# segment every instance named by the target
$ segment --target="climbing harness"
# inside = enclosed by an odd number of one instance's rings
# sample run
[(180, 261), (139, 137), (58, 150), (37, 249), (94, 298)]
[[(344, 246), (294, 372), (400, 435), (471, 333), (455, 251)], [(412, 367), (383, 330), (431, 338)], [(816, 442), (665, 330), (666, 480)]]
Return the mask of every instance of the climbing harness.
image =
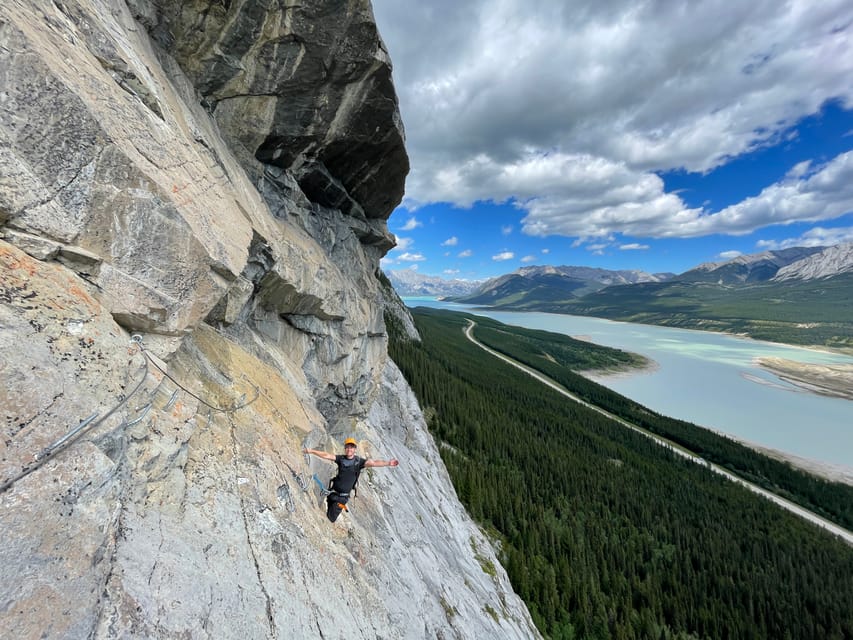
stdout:
[[(337, 498), (348, 500), (349, 496), (349, 493), (339, 493), (327, 488), (322, 482), (316, 472), (312, 477), (319, 487), (322, 495), (326, 497), (333, 495)], [(346, 502), (336, 502), (337, 506), (342, 510), (348, 512), (348, 508)]]
[[(337, 475), (330, 482), (330, 489), (342, 497), (348, 498), (352, 493), (352, 497), (357, 497), (358, 493), (357, 489), (359, 478), (367, 460), (357, 457), (352, 459), (348, 459), (342, 456), (337, 456), (336, 463), (338, 468)], [(340, 487), (346, 491), (338, 491), (335, 487)]]

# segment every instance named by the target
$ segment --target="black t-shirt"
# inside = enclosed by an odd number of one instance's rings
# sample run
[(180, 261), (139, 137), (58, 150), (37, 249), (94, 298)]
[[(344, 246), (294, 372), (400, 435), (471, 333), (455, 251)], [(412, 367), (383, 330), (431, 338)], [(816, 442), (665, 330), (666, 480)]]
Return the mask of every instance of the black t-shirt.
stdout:
[(332, 487), (336, 492), (343, 493), (349, 493), (356, 483), (359, 474), (366, 464), (366, 460), (355, 455), (352, 459), (348, 459), (345, 455), (336, 455), (335, 460), (338, 467), (338, 473), (332, 482)]

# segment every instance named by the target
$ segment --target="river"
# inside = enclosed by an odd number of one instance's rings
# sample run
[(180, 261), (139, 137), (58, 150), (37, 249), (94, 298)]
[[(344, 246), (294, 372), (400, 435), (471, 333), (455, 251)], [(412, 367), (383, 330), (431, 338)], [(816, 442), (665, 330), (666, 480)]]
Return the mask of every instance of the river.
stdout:
[(853, 401), (810, 393), (785, 381), (758, 366), (755, 361), (758, 357), (776, 357), (817, 364), (853, 364), (853, 357), (840, 354), (753, 340), (725, 334), (612, 321), (603, 319), (546, 313), (489, 311), (425, 298), (403, 298), (408, 307), (425, 306), (464, 311), (492, 318), (507, 324), (556, 332), (589, 340), (598, 344), (638, 353), (654, 361), (657, 366), (637, 372), (593, 377), (596, 381), (662, 414), (692, 422), (755, 445), (777, 451), (787, 457), (834, 468), (842, 475), (853, 477)]

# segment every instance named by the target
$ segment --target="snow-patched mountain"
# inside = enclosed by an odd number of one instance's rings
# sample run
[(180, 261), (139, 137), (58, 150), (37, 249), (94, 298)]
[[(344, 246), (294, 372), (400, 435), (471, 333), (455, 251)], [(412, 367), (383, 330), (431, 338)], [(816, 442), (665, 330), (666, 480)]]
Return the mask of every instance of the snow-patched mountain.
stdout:
[(853, 241), (825, 248), (818, 252), (780, 268), (773, 278), (774, 282), (793, 279), (807, 280), (825, 278), (853, 271)]
[(470, 294), (482, 285), (484, 281), (480, 280), (444, 279), (440, 277), (421, 274), (411, 269), (384, 272), (400, 296), (434, 296), (438, 297), (455, 296), (462, 296)]
[(526, 277), (546, 275), (557, 275), (584, 281), (595, 282), (607, 286), (623, 284), (632, 284), (640, 282), (661, 282), (669, 279), (674, 275), (670, 273), (660, 273), (652, 274), (639, 270), (614, 270), (577, 266), (526, 266), (518, 269), (513, 273)]
[(798, 247), (739, 256), (731, 260), (703, 263), (679, 275), (668, 273), (650, 273), (640, 270), (612, 270), (580, 266), (524, 266), (510, 273), (486, 280), (452, 280), (421, 274), (411, 269), (385, 272), (400, 296), (425, 296), (452, 297), (468, 303), (523, 308), (580, 298), (611, 286), (669, 282), (694, 283), (711, 283), (723, 285), (751, 285), (760, 283), (825, 278), (853, 271), (853, 242), (827, 247)]

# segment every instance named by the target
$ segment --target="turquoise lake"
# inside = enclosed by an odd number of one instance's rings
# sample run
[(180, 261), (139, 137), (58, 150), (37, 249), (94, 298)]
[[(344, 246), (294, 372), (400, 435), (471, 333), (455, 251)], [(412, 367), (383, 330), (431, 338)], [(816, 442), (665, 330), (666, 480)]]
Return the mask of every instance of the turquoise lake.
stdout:
[(593, 378), (602, 384), (662, 414), (692, 422), (749, 442), (813, 460), (853, 468), (853, 401), (816, 395), (791, 384), (760, 368), (755, 362), (756, 358), (773, 356), (797, 361), (824, 364), (853, 364), (853, 357), (832, 353), (752, 340), (724, 334), (627, 323), (594, 318), (545, 313), (487, 311), (426, 298), (403, 298), (409, 307), (425, 306), (464, 311), (492, 318), (506, 324), (551, 331), (589, 340), (598, 344), (638, 353), (654, 361), (657, 366), (640, 372)]

